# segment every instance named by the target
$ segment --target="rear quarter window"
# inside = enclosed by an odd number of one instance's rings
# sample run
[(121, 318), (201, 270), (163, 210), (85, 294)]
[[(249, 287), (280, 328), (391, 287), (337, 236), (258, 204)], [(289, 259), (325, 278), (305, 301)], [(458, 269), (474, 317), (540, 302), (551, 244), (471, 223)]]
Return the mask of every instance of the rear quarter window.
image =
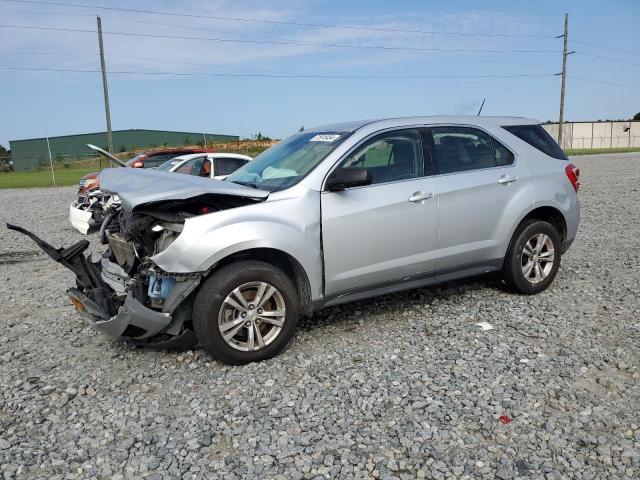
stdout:
[(215, 176), (229, 175), (247, 163), (245, 159), (230, 157), (220, 157), (214, 159), (215, 165)]
[(556, 142), (541, 125), (519, 125), (514, 126), (503, 126), (502, 128), (506, 130), (533, 147), (551, 157), (562, 160), (568, 160), (568, 158), (564, 152)]

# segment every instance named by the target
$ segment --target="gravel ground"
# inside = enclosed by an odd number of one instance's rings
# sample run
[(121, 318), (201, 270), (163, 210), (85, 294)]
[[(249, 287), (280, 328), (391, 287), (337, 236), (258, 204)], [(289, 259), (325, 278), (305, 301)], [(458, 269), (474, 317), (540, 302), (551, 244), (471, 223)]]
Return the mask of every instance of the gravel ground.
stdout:
[[(339, 478), (638, 478), (640, 474), (640, 184), (640, 154), (574, 158), (581, 169), (583, 217), (578, 238), (566, 256), (555, 282), (545, 293), (529, 298), (499, 291), (495, 278), (485, 278), (392, 295), (327, 310), (303, 323), (290, 348), (276, 359), (239, 368), (218, 364), (201, 350), (173, 353), (140, 350), (97, 333), (82, 323), (63, 294), (73, 275), (40, 255), (29, 240), (0, 227), (0, 327), (0, 474), (7, 478)], [(0, 190), (0, 219), (30, 227), (57, 246), (81, 238), (67, 223), (67, 207), (75, 189)], [(484, 332), (476, 322), (490, 322), (496, 329)]]

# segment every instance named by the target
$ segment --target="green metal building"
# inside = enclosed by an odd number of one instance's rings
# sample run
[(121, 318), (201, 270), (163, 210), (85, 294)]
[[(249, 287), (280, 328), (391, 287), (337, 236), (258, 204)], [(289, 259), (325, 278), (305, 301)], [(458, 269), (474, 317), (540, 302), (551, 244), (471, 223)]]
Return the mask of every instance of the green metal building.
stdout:
[[(15, 170), (29, 170), (39, 165), (49, 165), (49, 148), (54, 162), (71, 161), (94, 156), (92, 151), (85, 146), (89, 143), (107, 149), (107, 132), (94, 133), (20, 140), (13, 140), (9, 142)], [(208, 146), (215, 143), (221, 143), (240, 140), (238, 136), (217, 134), (136, 129), (112, 131), (114, 153), (125, 151), (130, 151), (136, 148), (173, 147), (198, 144)]]

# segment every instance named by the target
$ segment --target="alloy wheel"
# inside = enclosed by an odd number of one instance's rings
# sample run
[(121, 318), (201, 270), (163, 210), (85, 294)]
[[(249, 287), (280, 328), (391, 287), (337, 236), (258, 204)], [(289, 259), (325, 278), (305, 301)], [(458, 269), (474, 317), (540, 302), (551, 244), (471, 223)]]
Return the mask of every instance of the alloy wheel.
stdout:
[(543, 233), (538, 233), (530, 238), (524, 245), (521, 266), (523, 274), (526, 280), (533, 284), (539, 283), (547, 278), (552, 271), (555, 260), (555, 252), (553, 243), (550, 237)]
[(218, 317), (218, 327), (221, 334), (226, 343), (237, 350), (246, 351), (260, 350), (273, 342), (282, 330), (286, 317), (286, 305), (283, 297), (276, 287), (266, 282), (255, 281), (240, 285), (227, 295), (220, 309)]

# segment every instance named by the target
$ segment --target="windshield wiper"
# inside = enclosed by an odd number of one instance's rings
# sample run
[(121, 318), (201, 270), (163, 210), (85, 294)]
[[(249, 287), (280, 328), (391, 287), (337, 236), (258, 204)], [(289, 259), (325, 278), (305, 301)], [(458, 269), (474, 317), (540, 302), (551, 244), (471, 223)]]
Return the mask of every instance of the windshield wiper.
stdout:
[(230, 181), (233, 183), (239, 184), (244, 186), (251, 187), (257, 189), (258, 189), (257, 183), (245, 182), (239, 181), (235, 180), (237, 181)]

